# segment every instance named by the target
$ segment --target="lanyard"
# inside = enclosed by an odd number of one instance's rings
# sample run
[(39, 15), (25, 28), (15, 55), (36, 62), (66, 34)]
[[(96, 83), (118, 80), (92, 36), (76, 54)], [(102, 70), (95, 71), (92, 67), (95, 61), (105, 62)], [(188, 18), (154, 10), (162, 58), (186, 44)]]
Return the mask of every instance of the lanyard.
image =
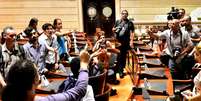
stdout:
[[(181, 30), (179, 30), (180, 38), (180, 44), (183, 49), (182, 38), (182, 34)], [(171, 33), (173, 33), (172, 29), (171, 31), (170, 29), (170, 46), (174, 47), (173, 46), (173, 43), (171, 42), (172, 40), (171, 41), (172, 37), (171, 39), (172, 35)]]

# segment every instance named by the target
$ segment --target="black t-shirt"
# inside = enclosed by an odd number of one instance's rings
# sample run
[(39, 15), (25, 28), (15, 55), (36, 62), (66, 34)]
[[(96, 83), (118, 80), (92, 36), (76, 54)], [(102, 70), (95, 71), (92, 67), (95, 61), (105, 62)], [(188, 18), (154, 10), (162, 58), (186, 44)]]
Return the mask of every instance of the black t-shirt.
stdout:
[(133, 33), (134, 31), (134, 24), (132, 23), (133, 22), (127, 19), (126, 21), (117, 20), (115, 23), (114, 27), (117, 29), (115, 33), (116, 33), (116, 38), (119, 40), (117, 41), (124, 42), (124, 41), (129, 42), (130, 40), (130, 33)]

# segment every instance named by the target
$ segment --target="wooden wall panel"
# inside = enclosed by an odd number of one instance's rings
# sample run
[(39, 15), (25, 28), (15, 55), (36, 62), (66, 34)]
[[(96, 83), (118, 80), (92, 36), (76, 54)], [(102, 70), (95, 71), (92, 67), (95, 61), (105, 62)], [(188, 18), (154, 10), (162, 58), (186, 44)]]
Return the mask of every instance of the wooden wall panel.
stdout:
[[(23, 30), (28, 24), (29, 20), (33, 17), (37, 17), (39, 20), (39, 29), (41, 29), (41, 25), (45, 23), (46, 22), (52, 22), (54, 18), (61, 18), (63, 21), (63, 28), (65, 31), (77, 29), (75, 30), (82, 30), (83, 25), (82, 18), (82, 8), (81, 6), (82, 0), (0, 0), (0, 32), (7, 25), (13, 25), (19, 32)], [(145, 21), (149, 20), (153, 21), (155, 15), (166, 15), (166, 13), (170, 11), (171, 7), (173, 6), (186, 9), (186, 12), (189, 13), (198, 7), (201, 7), (201, 0), (115, 0), (116, 2), (116, 17), (119, 18), (119, 12), (123, 9), (127, 9), (129, 12), (130, 16), (134, 18), (137, 21)]]
[(55, 7), (53, 8), (60, 8), (73, 7), (77, 7), (77, 0), (0, 0), (1, 4), (2, 3), (0, 8), (23, 8), (21, 7), (29, 8), (33, 8), (37, 7), (44, 8), (50, 7), (49, 8)]
[(131, 17), (132, 17), (136, 20), (140, 21), (149, 20), (154, 20), (155, 16), (158, 15), (166, 15), (171, 9), (171, 7), (182, 8), (186, 9), (186, 13), (189, 14), (190, 12), (198, 7), (201, 7), (201, 0), (120, 0), (120, 10), (127, 9), (129, 12)]
[(79, 4), (78, 0), (0, 0), (0, 30), (1, 32), (3, 28), (8, 25), (14, 26), (18, 33), (25, 29), (28, 24), (30, 19), (33, 17), (35, 17), (39, 19), (39, 22), (38, 29), (41, 30), (41, 26), (45, 23), (48, 22), (52, 23), (54, 18), (61, 18), (63, 22), (63, 30), (65, 31), (72, 30), (77, 29), (75, 30), (80, 30), (80, 22), (79, 18), (80, 14)]

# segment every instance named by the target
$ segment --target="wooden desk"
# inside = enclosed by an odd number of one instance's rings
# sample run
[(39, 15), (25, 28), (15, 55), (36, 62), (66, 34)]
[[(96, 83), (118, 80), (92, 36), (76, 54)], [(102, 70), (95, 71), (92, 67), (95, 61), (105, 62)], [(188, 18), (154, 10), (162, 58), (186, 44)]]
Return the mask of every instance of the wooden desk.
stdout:
[[(167, 96), (156, 95), (152, 95), (150, 96), (151, 100), (152, 101), (157, 101), (155, 100), (160, 101), (167, 101), (165, 100), (169, 97)], [(144, 101), (144, 99), (142, 95), (137, 95), (133, 98), (135, 99), (128, 99), (128, 101)], [(149, 100), (148, 99), (148, 101), (149, 101)]]
[(168, 79), (167, 80), (167, 91), (170, 96), (174, 94), (173, 87), (173, 80), (171, 75), (170, 70), (169, 68), (164, 68), (165, 70), (165, 74)]
[[(174, 92), (173, 91), (173, 83), (169, 68), (164, 68), (165, 70), (165, 74), (167, 77), (167, 79), (148, 79), (148, 82), (153, 82), (151, 81), (156, 82), (166, 82), (166, 91), (168, 95), (152, 95), (150, 93), (150, 97), (153, 98), (162, 98), (166, 99), (167, 97), (168, 96), (172, 96)], [(133, 90), (129, 96), (128, 100), (135, 101), (144, 101), (143, 96), (141, 95), (134, 95)], [(140, 87), (140, 85), (143, 85), (144, 81), (142, 80), (140, 80), (140, 82), (137, 87)]]
[[(43, 88), (40, 84), (36, 89), (36, 93), (40, 95), (55, 94), (57, 91), (59, 87), (65, 79), (63, 78), (55, 78), (51, 79), (48, 79), (48, 80), (50, 84), (48, 86), (44, 87)], [(52, 86), (54, 87), (51, 87)]]
[(160, 68), (161, 67), (156, 67), (154, 68), (149, 68), (145, 69), (147, 68), (142, 68), (141, 71), (142, 72), (138, 75), (140, 75), (140, 79), (146, 78), (149, 79), (168, 79), (168, 78), (165, 72), (165, 68), (164, 67)]
[(145, 55), (148, 54), (152, 54), (154, 52), (151, 50), (147, 50), (149, 51), (137, 51), (137, 56)]

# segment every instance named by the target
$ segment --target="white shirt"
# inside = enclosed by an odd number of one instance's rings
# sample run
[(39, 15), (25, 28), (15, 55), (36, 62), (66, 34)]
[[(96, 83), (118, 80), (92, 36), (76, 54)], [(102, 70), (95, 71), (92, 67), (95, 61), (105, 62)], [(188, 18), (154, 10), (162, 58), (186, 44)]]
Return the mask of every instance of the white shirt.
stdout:
[(48, 50), (47, 53), (46, 52), (45, 62), (51, 64), (52, 64), (56, 63), (59, 59), (58, 53), (57, 56), (57, 61), (55, 60), (55, 56), (56, 56), (55, 52), (51, 51), (47, 49), (47, 47), (50, 47), (58, 49), (57, 36), (54, 34), (53, 34), (51, 39), (48, 38), (46, 34), (45, 36), (44, 32), (43, 34), (39, 36), (38, 40), (40, 44), (45, 45), (46, 49), (47, 50)]
[[(7, 76), (8, 71), (9, 71), (11, 66), (16, 63), (16, 61), (20, 60), (19, 55), (16, 55), (20, 53), (19, 52), (17, 54), (13, 54), (13, 52), (9, 51), (6, 46), (6, 44), (5, 42), (2, 46), (3, 63), (4, 62), (5, 63), (4, 68), (5, 76)], [(17, 47), (14, 48), (18, 51), (20, 50), (15, 48)]]
[(182, 33), (182, 44), (181, 41), (180, 42), (181, 38), (179, 31), (176, 36), (177, 37), (173, 37), (173, 32), (169, 29), (161, 33), (160, 34), (159, 36), (164, 39), (165, 37), (167, 44), (167, 48), (163, 50), (166, 52), (166, 53), (172, 57), (173, 57), (173, 53), (172, 52), (173, 48), (179, 47), (181, 48), (185, 48), (190, 45), (190, 46), (193, 45), (189, 35), (186, 31), (181, 30)]
[(81, 101), (95, 101), (94, 96), (93, 90), (91, 85), (87, 85), (87, 90), (85, 95), (82, 99)]

